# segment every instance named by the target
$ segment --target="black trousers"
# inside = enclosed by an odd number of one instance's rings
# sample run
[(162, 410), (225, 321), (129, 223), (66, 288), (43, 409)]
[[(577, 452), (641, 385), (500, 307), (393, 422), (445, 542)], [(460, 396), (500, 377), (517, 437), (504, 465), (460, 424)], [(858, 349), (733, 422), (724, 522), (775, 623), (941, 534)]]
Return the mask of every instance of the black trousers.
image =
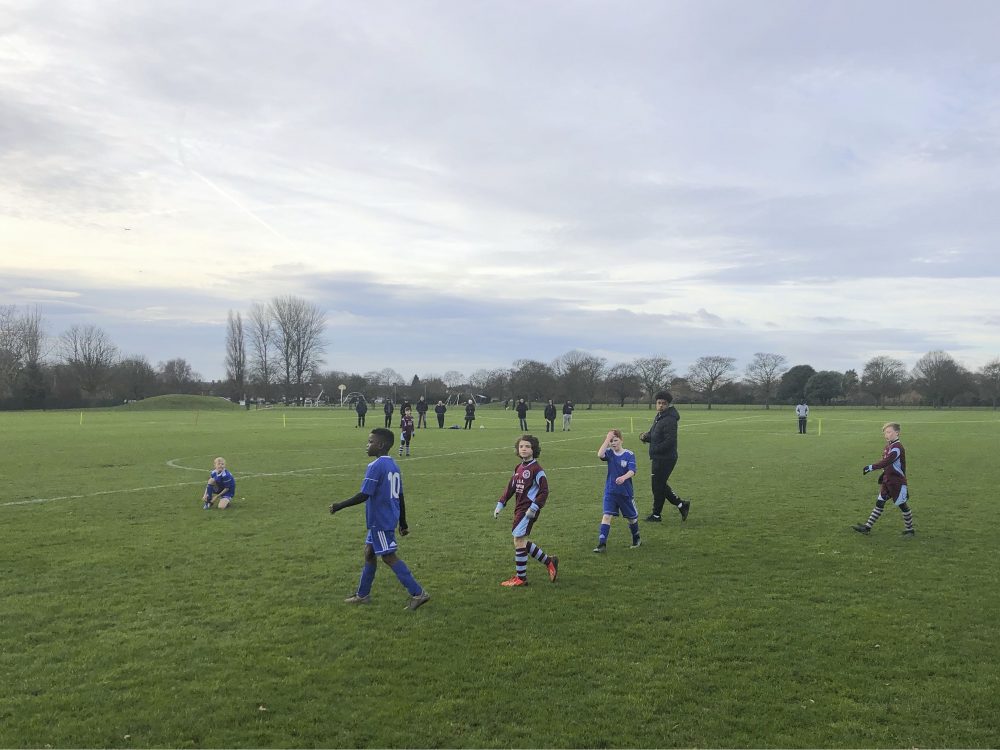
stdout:
[(384, 427), (388, 429), (389, 428), (391, 427), (392, 418), (392, 414), (388, 414), (386, 415), (385, 416), (384, 423)]
[(651, 459), (651, 486), (653, 498), (653, 507), (652, 511), (654, 515), (661, 515), (665, 502), (668, 501), (675, 506), (679, 505), (680, 499), (674, 492), (668, 482), (670, 476), (679, 458), (675, 455), (666, 459)]
[(800, 434), (806, 434), (807, 417), (798, 417), (798, 430)]
[(444, 424), (444, 414), (436, 414), (437, 418), (438, 426), (439, 428), (443, 428)]
[(546, 419), (546, 432), (554, 432), (554, 419)]

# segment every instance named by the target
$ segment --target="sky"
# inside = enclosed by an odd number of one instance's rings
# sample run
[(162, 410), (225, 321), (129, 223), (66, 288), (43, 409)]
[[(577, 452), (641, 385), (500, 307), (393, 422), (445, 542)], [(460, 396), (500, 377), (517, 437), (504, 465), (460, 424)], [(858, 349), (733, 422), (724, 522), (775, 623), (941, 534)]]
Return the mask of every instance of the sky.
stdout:
[(0, 304), (39, 308), (52, 341), (72, 325), (100, 325), (125, 355), (144, 354), (153, 364), (182, 356), (206, 379), (224, 378), (226, 315), (288, 293), (309, 300), (327, 313), (325, 369), (361, 373), (390, 367), (407, 378), (509, 366), (519, 358), (549, 362), (572, 349), (602, 356), (611, 364), (664, 355), (681, 374), (700, 355), (732, 356), (741, 370), (757, 351), (783, 354), (791, 364), (858, 372), (873, 355), (894, 355), (911, 367), (926, 352), (942, 349), (973, 370), (1000, 354), (1000, 4), (991, 0), (843, 2), (676, 0), (230, 1), (0, 0)]

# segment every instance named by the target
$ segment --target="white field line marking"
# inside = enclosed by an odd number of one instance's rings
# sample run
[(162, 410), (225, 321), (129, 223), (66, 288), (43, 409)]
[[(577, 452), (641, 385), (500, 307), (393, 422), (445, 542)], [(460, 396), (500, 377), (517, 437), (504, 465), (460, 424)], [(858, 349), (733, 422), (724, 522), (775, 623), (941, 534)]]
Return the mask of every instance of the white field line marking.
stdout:
[[(0, 507), (47, 503), (56, 501), (82, 499), (120, 494), (126, 494), (201, 485), (202, 480), (150, 486), (96, 491), (89, 493), (11, 501), (0, 503)], [(271, 472), (239, 473), (240, 480), (287, 476), (299, 474), (335, 470), (342, 467), (336, 466), (322, 466)], [(471, 454), (509, 450), (513, 453), (513, 445), (496, 447), (410, 457), (404, 463)], [(196, 471), (207, 475), (208, 470), (203, 467), (189, 467), (178, 463), (183, 459), (177, 458), (166, 461), (166, 465), (171, 468), (186, 471)], [(341, 472), (336, 471), (321, 476), (349, 476), (357, 470), (352, 466)], [(510, 470), (498, 470), (490, 472), (467, 474), (471, 476), (508, 474)], [(570, 442), (585, 439), (592, 440), (594, 436), (581, 436), (570, 438), (563, 438), (554, 442)], [(569, 469), (590, 468), (586, 466), (579, 467), (561, 467), (552, 471), (561, 471)], [(416, 473), (415, 476), (435, 476), (435, 472)], [(596, 468), (603, 468), (603, 464), (597, 463)], [(516, 461), (516, 456), (511, 455), (512, 461)]]

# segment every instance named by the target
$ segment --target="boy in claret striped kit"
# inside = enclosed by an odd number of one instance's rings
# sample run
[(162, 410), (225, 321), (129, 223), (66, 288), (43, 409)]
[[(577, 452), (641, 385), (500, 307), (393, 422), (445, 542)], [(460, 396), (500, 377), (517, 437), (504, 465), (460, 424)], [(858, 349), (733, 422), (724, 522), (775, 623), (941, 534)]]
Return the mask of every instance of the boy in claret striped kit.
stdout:
[(544, 471), (537, 461), (541, 449), (537, 438), (526, 433), (518, 439), (514, 446), (521, 461), (515, 468), (504, 492), (498, 500), (493, 515), (497, 519), (510, 498), (515, 497), (515, 505), (512, 534), (514, 539), (515, 561), (515, 575), (500, 584), (506, 588), (527, 585), (527, 563), (530, 555), (547, 567), (551, 582), (556, 580), (558, 571), (558, 558), (547, 554), (528, 537), (548, 497), (547, 479)]
[(863, 524), (856, 524), (852, 528), (861, 534), (868, 535), (883, 512), (885, 504), (890, 500), (902, 511), (905, 529), (902, 533), (904, 537), (911, 538), (915, 535), (912, 512), (908, 505), (909, 495), (906, 474), (906, 461), (905, 450), (899, 440), (901, 426), (897, 423), (886, 423), (883, 427), (883, 435), (886, 441), (881, 462), (862, 467), (864, 476), (874, 470), (882, 470), (879, 480), (880, 487), (876, 502), (868, 520)]

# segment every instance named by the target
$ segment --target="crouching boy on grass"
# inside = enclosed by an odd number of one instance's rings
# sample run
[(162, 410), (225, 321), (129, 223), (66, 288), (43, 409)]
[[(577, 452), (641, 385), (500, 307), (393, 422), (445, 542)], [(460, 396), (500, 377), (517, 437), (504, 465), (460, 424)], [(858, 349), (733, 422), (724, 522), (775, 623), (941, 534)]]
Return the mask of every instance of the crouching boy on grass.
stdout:
[(224, 457), (217, 457), (214, 461), (214, 467), (210, 474), (210, 478), (203, 495), (203, 510), (210, 510), (217, 499), (219, 509), (226, 509), (233, 503), (236, 485), (234, 477), (226, 467), (226, 463)]
[(369, 604), (370, 592), (376, 575), (378, 558), (387, 564), (410, 595), (406, 607), (413, 611), (429, 600), (429, 594), (416, 580), (403, 560), (398, 557), (395, 531), (398, 524), (400, 536), (408, 535), (401, 475), (398, 465), (388, 454), (393, 445), (394, 435), (388, 428), (374, 428), (369, 436), (367, 444), (367, 455), (375, 458), (368, 466), (359, 492), (350, 499), (330, 505), (330, 514), (365, 502), (367, 531), (363, 567), (356, 593), (344, 601), (351, 604)]
[(556, 580), (558, 569), (558, 558), (547, 554), (533, 542), (529, 541), (528, 537), (547, 499), (548, 493), (547, 479), (544, 471), (537, 461), (540, 451), (539, 441), (535, 436), (525, 434), (518, 439), (514, 446), (521, 462), (514, 469), (512, 477), (498, 500), (493, 515), (497, 519), (510, 498), (515, 497), (515, 505), (512, 534), (514, 539), (515, 561), (515, 575), (500, 584), (506, 587), (523, 586), (527, 584), (527, 562), (530, 555), (547, 567), (551, 582)]

